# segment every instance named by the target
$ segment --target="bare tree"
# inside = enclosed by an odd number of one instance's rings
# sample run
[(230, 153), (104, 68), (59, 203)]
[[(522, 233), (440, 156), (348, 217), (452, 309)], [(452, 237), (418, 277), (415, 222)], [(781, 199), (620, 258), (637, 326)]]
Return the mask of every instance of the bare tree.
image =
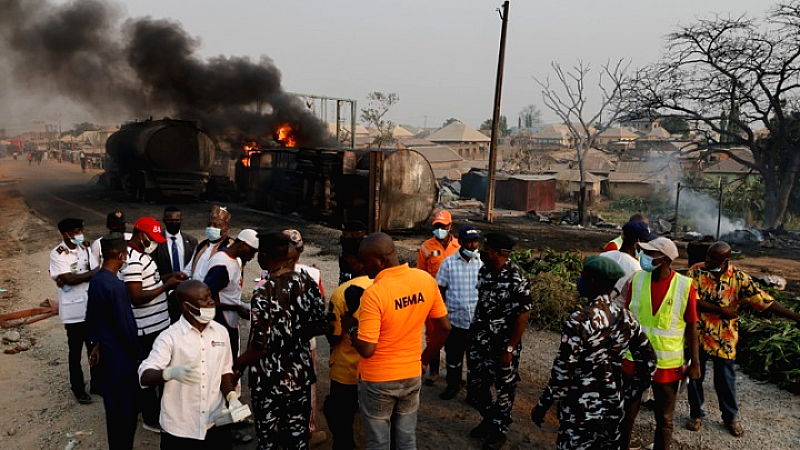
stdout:
[(399, 96), (395, 93), (384, 93), (379, 91), (375, 91), (367, 94), (368, 105), (361, 110), (361, 120), (379, 133), (372, 142), (372, 146), (376, 148), (381, 148), (384, 144), (393, 142), (393, 122), (384, 119), (390, 108), (399, 101)]
[(564, 71), (556, 61), (551, 64), (557, 80), (556, 86), (552, 86), (549, 77), (544, 80), (534, 79), (541, 87), (545, 106), (555, 113), (568, 128), (576, 155), (580, 177), (578, 205), (579, 221), (582, 225), (586, 225), (588, 218), (586, 211), (586, 188), (584, 162), (590, 149), (596, 147), (598, 137), (627, 110), (628, 92), (626, 85), (628, 81), (627, 74), (629, 64), (620, 59), (614, 64), (610, 63), (604, 64), (599, 72), (598, 84), (600, 97), (598, 101), (590, 102), (586, 86), (591, 71), (590, 66), (581, 61), (569, 71)]
[[(764, 186), (764, 228), (779, 228), (783, 222), (800, 167), (800, 136), (791, 132), (800, 92), (800, 1), (794, 0), (788, 3), (779, 4), (761, 21), (746, 17), (716, 17), (680, 28), (670, 35), (665, 58), (653, 66), (643, 69), (637, 74), (634, 89), (639, 104), (659, 111), (662, 115), (687, 120), (696, 136), (703, 136), (690, 151), (702, 154), (722, 153), (761, 175)], [(750, 155), (743, 155), (734, 148), (745, 148)]]
[(519, 116), (519, 127), (529, 129), (536, 125), (541, 124), (541, 112), (537, 106), (532, 104), (526, 106), (520, 111)]

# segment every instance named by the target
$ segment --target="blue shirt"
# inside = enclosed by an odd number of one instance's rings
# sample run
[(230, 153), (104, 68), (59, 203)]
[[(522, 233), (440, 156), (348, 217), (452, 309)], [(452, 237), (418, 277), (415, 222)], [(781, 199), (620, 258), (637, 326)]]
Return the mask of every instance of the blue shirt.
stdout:
[(87, 320), (90, 342), (100, 344), (100, 356), (98, 368), (101, 372), (103, 396), (106, 412), (129, 415), (136, 412), (136, 399), (141, 389), (138, 383), (137, 367), (141, 358), (138, 342), (138, 332), (127, 290), (124, 283), (115, 275), (103, 268), (91, 278), (88, 291)]
[(446, 289), (444, 299), (452, 326), (464, 329), (469, 329), (478, 299), (478, 291), (477, 287), (479, 271), (483, 264), (480, 258), (474, 258), (467, 261), (462, 256), (460, 250), (444, 260), (436, 276), (436, 281), (439, 286)]

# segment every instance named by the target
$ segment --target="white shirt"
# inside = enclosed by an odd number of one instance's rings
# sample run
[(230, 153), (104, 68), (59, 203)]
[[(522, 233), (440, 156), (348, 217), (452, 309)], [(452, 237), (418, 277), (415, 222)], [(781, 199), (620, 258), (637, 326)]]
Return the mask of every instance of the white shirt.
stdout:
[[(89, 246), (80, 245), (71, 250), (63, 241), (50, 252), (49, 265), (50, 276), (55, 281), (59, 275), (70, 273), (75, 274), (82, 274), (90, 271), (90, 264), (93, 258)], [(74, 285), (66, 285), (57, 289), (58, 293), (59, 317), (63, 324), (79, 323), (85, 321), (88, 298), (88, 291), (89, 281)]]
[[(224, 266), (228, 274), (228, 283), (219, 293), (219, 297), (220, 303), (230, 305), (243, 306), (249, 310), (249, 305), (246, 305), (241, 302), (241, 298), (243, 285), (242, 274), (242, 261), (238, 258), (233, 258), (226, 252), (222, 251), (215, 254), (209, 262), (208, 272), (216, 266)], [(223, 311), (223, 315), (227, 323), (230, 327), (237, 328), (239, 323), (239, 314), (235, 311)]]
[[(190, 275), (192, 279), (203, 281), (208, 271), (211, 257), (218, 252), (217, 246), (220, 242), (215, 243), (209, 243), (200, 254), (195, 253), (192, 263), (194, 269)], [(195, 265), (195, 260), (197, 261)]]
[[(132, 305), (133, 312), (136, 322), (139, 335), (143, 336), (162, 331), (170, 325), (167, 296), (166, 292), (162, 292), (151, 301), (141, 305)], [(135, 250), (128, 247), (128, 265), (124, 271), (120, 270), (119, 277), (125, 282), (142, 282), (141, 290), (145, 291), (157, 289), (163, 285), (155, 263), (150, 255)]]
[[(185, 268), (184, 259), (183, 257), (184, 253), (184, 246), (182, 236), (180, 230), (177, 234), (173, 235), (166, 231), (165, 232), (166, 240), (166, 244), (171, 265), (171, 267), (173, 266), (172, 255), (172, 249), (173, 245), (177, 247), (177, 253), (179, 256), (179, 263), (180, 271), (183, 272)], [(175, 239), (173, 242), (173, 238)]]
[[(626, 275), (619, 279), (615, 285), (615, 289), (611, 296), (612, 300), (619, 301), (619, 296), (628, 280), (632, 277), (635, 272), (642, 270), (639, 261), (635, 258), (628, 254), (615, 249), (614, 251), (602, 252), (599, 256), (609, 259), (618, 263)], [(623, 303), (626, 300), (622, 299)]]
[[(101, 266), (103, 262), (101, 247), (101, 243), (102, 237), (101, 237), (92, 242), (90, 249), (92, 257), (91, 266), (93, 269)], [(127, 243), (132, 237), (132, 233), (126, 232), (124, 234), (124, 239)]]
[(142, 374), (148, 369), (163, 370), (168, 367), (184, 364), (196, 367), (200, 374), (200, 383), (189, 385), (174, 380), (164, 382), (161, 404), (160, 423), (165, 432), (178, 437), (201, 440), (205, 439), (206, 431), (213, 426), (213, 419), (225, 406), (224, 400), (221, 390), (221, 380), (223, 375), (232, 373), (232, 358), (228, 332), (222, 325), (212, 321), (201, 331), (190, 324), (182, 315), (179, 320), (158, 336), (149, 355), (140, 365), (138, 371), (140, 382)]

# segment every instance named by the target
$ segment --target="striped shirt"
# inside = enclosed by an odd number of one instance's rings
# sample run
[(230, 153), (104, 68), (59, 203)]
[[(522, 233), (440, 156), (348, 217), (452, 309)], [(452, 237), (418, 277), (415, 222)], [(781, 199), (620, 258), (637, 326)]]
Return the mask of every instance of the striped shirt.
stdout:
[(442, 288), (446, 288), (445, 295), (445, 302), (452, 326), (463, 329), (469, 329), (474, 315), (476, 305), (478, 301), (478, 273), (483, 264), (480, 258), (474, 258), (469, 261), (464, 260), (460, 251), (444, 259), (436, 276), (436, 282)]
[[(168, 312), (167, 294), (163, 292), (150, 302), (140, 305), (132, 305), (133, 311), (137, 326), (139, 337), (162, 331), (170, 325), (170, 320)], [(119, 271), (123, 282), (141, 282), (143, 291), (158, 289), (162, 284), (156, 265), (151, 256), (128, 247), (128, 265), (124, 271)]]

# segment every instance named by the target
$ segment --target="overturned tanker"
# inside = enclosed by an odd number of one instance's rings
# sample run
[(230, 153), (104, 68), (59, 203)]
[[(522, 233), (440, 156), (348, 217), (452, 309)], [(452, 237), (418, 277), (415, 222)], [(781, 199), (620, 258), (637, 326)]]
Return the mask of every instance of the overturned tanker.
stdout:
[(157, 196), (189, 196), (196, 197), (204, 193), (210, 176), (215, 152), (215, 143), (208, 135), (198, 128), (194, 122), (169, 119), (140, 121), (127, 123), (118, 131), (109, 137), (106, 144), (106, 171), (101, 177), (101, 183), (112, 189), (120, 189), (140, 200), (144, 200)]

